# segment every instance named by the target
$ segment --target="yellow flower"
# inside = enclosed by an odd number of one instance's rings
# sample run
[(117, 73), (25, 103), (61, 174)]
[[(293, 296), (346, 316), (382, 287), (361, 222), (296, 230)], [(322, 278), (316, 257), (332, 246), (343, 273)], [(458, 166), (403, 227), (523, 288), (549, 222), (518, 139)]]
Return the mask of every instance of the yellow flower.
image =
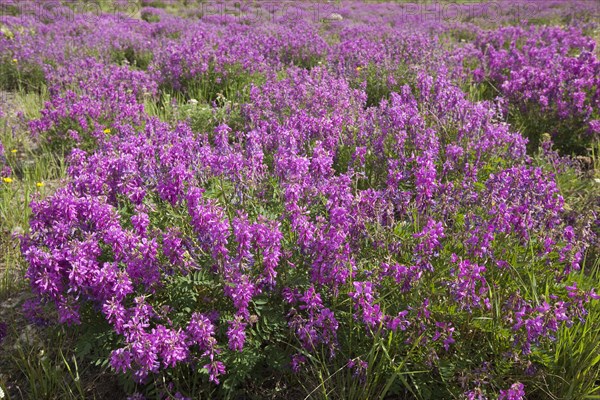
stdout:
[(13, 181), (13, 179), (9, 177), (4, 177), (3, 180), (5, 183), (12, 183)]
[(44, 185), (44, 183), (42, 182), (37, 182), (36, 185), (38, 188), (41, 187), (45, 186)]
[(14, 38), (14, 35), (7, 27), (3, 26), (1, 27), (0, 28), (0, 33), (1, 33), (7, 38), (10, 40)]
[(12, 153), (14, 154), (18, 152), (17, 151), (16, 149), (12, 149), (11, 152)]
[(18, 61), (15, 57), (13, 60), (12, 58), (12, 62), (16, 64), (18, 63)]
[(111, 132), (111, 130), (107, 128), (107, 130), (106, 128), (103, 132), (106, 134), (110, 134)]
[(357, 68), (356, 66), (356, 71), (359, 72), (364, 68), (360, 66), (358, 66)]

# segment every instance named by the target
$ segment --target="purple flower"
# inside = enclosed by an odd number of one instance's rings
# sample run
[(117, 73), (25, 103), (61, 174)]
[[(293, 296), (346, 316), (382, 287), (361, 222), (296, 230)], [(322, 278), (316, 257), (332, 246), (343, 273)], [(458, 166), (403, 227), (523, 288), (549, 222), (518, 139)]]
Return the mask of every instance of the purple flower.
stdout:
[(306, 357), (300, 354), (294, 354), (292, 357), (291, 363), (291, 367), (292, 371), (296, 373), (300, 372), (302, 367), (307, 361)]
[(218, 379), (220, 375), (224, 374), (226, 371), (225, 365), (221, 362), (212, 360), (209, 364), (207, 364), (203, 367), (208, 371), (209, 377), (209, 381), (214, 383), (218, 385), (220, 383), (219, 379)]
[(480, 308), (483, 306), (482, 302), (485, 298), (488, 292), (487, 282), (484, 275), (486, 270), (485, 266), (476, 265), (468, 260), (458, 261), (458, 268), (453, 271), (454, 280), (449, 283), (451, 294), (460, 307), (469, 311), (473, 308)]
[(359, 358), (352, 359), (348, 361), (347, 366), (349, 368), (352, 370), (352, 375), (365, 385), (366, 381), (369, 364), (367, 362), (362, 360), (358, 357)]
[(199, 346), (202, 351), (206, 351), (208, 349), (213, 347), (215, 343), (215, 340), (213, 336), (215, 332), (215, 327), (207, 317), (198, 313), (193, 313), (190, 320), (186, 331), (191, 344), (195, 344)]
[(499, 395), (498, 400), (521, 400), (525, 398), (525, 394), (524, 385), (518, 382), (513, 384), (510, 388), (505, 390), (501, 390)]
[(112, 367), (118, 372), (125, 372), (131, 368), (132, 358), (131, 352), (125, 349), (121, 348), (113, 351), (111, 355), (110, 362)]
[(233, 321), (229, 321), (229, 327), (227, 333), (229, 340), (229, 349), (236, 351), (242, 351), (246, 339), (246, 335), (245, 331), (246, 325), (242, 320), (242, 317), (236, 317)]

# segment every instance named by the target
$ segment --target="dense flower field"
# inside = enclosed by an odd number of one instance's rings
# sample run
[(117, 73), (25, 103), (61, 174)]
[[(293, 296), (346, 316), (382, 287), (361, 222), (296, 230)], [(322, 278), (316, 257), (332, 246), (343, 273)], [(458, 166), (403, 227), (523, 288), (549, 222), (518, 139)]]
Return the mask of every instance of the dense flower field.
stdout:
[[(0, 86), (4, 93), (37, 96), (40, 105), (29, 112), (0, 109), (4, 130), (0, 147), (4, 218), (12, 201), (26, 202), (26, 227), (16, 232), (8, 217), (1, 230), (14, 233), (2, 250), (17, 252), (30, 293), (18, 310), (40, 332), (61, 331), (79, 364), (94, 366), (94, 374), (113, 377), (119, 396), (134, 398), (200, 398), (579, 399), (600, 397), (599, 197), (600, 75), (598, 5), (591, 1), (447, 3), (276, 2), (260, 3), (154, 1), (44, 4), (0, 0)], [(32, 377), (20, 366), (14, 375), (0, 375), (0, 392), (18, 398), (66, 398), (66, 394), (37, 387), (24, 394), (15, 382)], [(63, 170), (26, 187), (32, 165), (48, 158), (61, 160)], [(0, 341), (11, 342), (10, 321), (0, 324)], [(81, 387), (73, 399), (98, 395)]]

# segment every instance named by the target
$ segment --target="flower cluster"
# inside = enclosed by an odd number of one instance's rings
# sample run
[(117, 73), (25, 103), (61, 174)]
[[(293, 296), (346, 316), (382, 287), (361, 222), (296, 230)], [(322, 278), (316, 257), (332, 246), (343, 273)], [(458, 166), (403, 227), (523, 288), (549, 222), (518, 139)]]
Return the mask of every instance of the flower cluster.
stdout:
[[(600, 134), (598, 119), (600, 116), (597, 111), (600, 107), (600, 62), (595, 55), (596, 44), (594, 40), (584, 35), (579, 28), (562, 29), (557, 27), (527, 27), (517, 26), (488, 31), (476, 30), (477, 38), (469, 47), (460, 49), (459, 54), (472, 65), (474, 59), (476, 67), (469, 75), (477, 82), (484, 82), (493, 86), (496, 95), (500, 95), (507, 100), (508, 112), (524, 115), (526, 119), (534, 119), (541, 129), (555, 136), (555, 140), (561, 144), (564, 150), (576, 150), (580, 152)], [(536, 143), (540, 138), (535, 136)]]

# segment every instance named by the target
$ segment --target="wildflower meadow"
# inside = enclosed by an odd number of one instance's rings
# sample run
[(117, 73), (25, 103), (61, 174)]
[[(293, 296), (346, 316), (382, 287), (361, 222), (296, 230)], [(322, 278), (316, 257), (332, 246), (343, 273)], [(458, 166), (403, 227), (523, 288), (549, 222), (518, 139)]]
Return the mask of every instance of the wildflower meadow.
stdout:
[(525, 400), (600, 399), (600, 4), (593, 0), (485, 1), (342, 1), (60, 0), (44, 1), (0, 0), (0, 399), (403, 399)]

